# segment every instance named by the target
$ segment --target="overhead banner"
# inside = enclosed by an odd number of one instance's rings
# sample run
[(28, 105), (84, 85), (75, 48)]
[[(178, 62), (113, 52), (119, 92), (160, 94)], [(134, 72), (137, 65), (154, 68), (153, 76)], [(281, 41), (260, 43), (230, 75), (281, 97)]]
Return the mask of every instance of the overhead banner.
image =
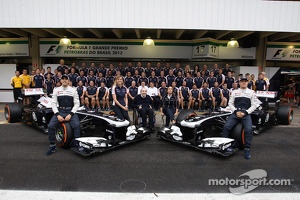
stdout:
[(220, 46), (219, 49), (219, 59), (256, 59), (256, 47), (248, 48), (242, 48), (226, 47)]
[(274, 48), (270, 47), (272, 48), (267, 48), (266, 59), (267, 60), (274, 60), (291, 61), (300, 61), (300, 48)]
[(16, 57), (25, 56), (29, 56), (29, 50), (28, 41), (16, 41), (0, 40), (0, 57)]
[(46, 44), (40, 43), (40, 56), (43, 57), (88, 57), (119, 58), (171, 58), (190, 59), (192, 52), (191, 46), (185, 46), (180, 44), (174, 44), (170, 47), (168, 44), (161, 46), (147, 46), (130, 44), (101, 44), (97, 43), (93, 44), (79, 44), (63, 46), (54, 43), (52, 44)]

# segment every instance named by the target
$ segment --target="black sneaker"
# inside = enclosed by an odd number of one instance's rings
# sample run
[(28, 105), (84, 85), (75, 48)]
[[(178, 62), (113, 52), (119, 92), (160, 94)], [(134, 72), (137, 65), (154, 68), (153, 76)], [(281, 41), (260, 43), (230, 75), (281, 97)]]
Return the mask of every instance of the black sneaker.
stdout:
[(244, 151), (244, 155), (245, 159), (250, 159), (251, 157), (250, 153), (250, 149), (249, 148), (245, 148)]
[(54, 145), (50, 145), (49, 149), (46, 154), (48, 156), (56, 152), (56, 146)]

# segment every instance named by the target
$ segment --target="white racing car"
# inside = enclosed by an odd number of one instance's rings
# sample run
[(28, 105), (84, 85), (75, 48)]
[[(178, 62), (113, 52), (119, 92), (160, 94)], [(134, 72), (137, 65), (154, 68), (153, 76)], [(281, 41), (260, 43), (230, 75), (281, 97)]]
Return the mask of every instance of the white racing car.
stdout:
[[(150, 136), (150, 130), (145, 127), (136, 128), (136, 126), (130, 125), (130, 122), (126, 120), (119, 120), (113, 113), (107, 114), (100, 112), (88, 112), (82, 107), (76, 112), (79, 117), (82, 137), (74, 139), (74, 135), (71, 127), (68, 122), (60, 123), (56, 131), (56, 141), (57, 145), (63, 148), (68, 148), (84, 156), (88, 156), (96, 153), (100, 153), (106, 151), (125, 145), (145, 139)], [(31, 97), (31, 104), (23, 106), (22, 102), (18, 103), (9, 103), (5, 105), (5, 116), (8, 122), (11, 123), (21, 121), (43, 130), (46, 134), (48, 131), (48, 124), (53, 115), (53, 112), (51, 106), (51, 98), (44, 96), (43, 89), (39, 88), (32, 89), (27, 89), (23, 90), (24, 96)], [(36, 101), (36, 96), (41, 97)]]
[[(233, 146), (243, 148), (244, 142), (244, 133), (242, 123), (237, 124), (230, 133), (230, 138), (222, 138), (221, 136), (224, 125), (228, 117), (232, 113), (228, 107), (227, 109), (222, 109), (217, 112), (208, 112), (198, 115), (193, 110), (185, 110), (181, 111), (176, 120), (176, 124), (168, 128), (164, 127), (158, 131), (157, 136), (165, 140), (188, 146), (211, 153), (218, 154), (222, 156), (229, 156), (239, 149), (237, 147), (232, 151), (226, 151), (227, 148)], [(289, 106), (280, 106), (278, 101), (273, 103), (273, 105), (267, 101), (263, 104), (259, 101), (257, 109), (251, 114), (253, 125), (253, 133), (258, 134), (267, 128), (273, 125), (280, 124), (289, 125), (293, 119), (293, 109)], [(256, 93), (257, 97), (262, 98), (273, 99), (277, 96), (277, 92), (269, 91), (261, 91)]]

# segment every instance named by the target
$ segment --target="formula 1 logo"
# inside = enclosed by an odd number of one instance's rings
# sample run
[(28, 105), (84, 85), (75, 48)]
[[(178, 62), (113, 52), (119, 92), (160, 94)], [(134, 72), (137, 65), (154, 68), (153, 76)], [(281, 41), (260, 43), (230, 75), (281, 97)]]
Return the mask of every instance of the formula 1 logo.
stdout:
[(292, 49), (278, 49), (273, 56), (273, 58), (277, 58), (277, 59), (286, 57), (287, 56), (291, 53)]
[(56, 45), (51, 45), (47, 51), (46, 54), (49, 55), (54, 55), (59, 54), (61, 47), (62, 46)]

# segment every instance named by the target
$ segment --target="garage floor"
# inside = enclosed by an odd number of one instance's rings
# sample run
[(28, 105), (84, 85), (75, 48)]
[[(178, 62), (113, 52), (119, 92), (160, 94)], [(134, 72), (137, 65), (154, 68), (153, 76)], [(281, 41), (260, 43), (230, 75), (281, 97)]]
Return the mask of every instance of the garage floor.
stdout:
[(5, 122), (2, 109), (0, 115), (0, 189), (35, 190), (114, 192), (179, 193), (229, 193), (229, 186), (208, 186), (208, 179), (235, 179), (245, 172), (256, 169), (264, 169), (268, 174), (267, 179), (292, 179), (292, 185), (286, 186), (259, 186), (253, 191), (259, 193), (272, 192), (300, 192), (300, 173), (299, 169), (300, 161), (300, 139), (299, 135), (300, 109), (295, 108), (294, 122), (289, 126), (276, 126), (253, 138), (252, 159), (244, 160), (242, 150), (227, 158), (223, 158), (160, 140), (154, 135), (149, 139), (135, 144), (117, 149), (113, 151), (87, 158), (78, 155), (69, 150), (60, 149), (50, 157), (45, 156), (48, 146), (47, 136), (40, 131), (27, 126), (21, 123), (9, 124)]

